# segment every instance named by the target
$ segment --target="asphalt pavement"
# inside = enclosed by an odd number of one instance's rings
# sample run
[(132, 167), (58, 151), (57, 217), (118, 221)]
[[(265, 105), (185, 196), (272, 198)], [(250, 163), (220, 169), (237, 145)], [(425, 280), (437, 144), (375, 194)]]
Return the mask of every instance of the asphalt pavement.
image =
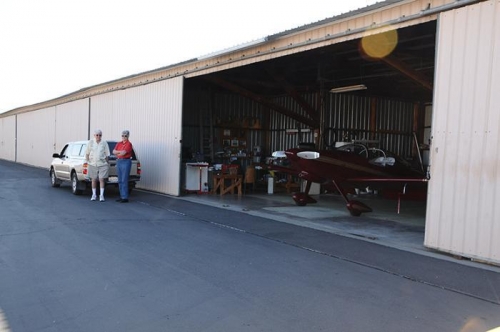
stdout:
[[(467, 331), (486, 331), (500, 326), (500, 274), (495, 267), (465, 264), (379, 243), (372, 239), (349, 236), (302, 225), (297, 220), (291, 223), (271, 219), (249, 205), (224, 202), (221, 206), (191, 202), (188, 197), (174, 198), (138, 190), (133, 193), (129, 204), (116, 203), (117, 190), (107, 190), (107, 202), (90, 202), (90, 195), (72, 196), (68, 185), (51, 189), (47, 170), (12, 163), (0, 160), (0, 308), (0, 331), (150, 331)], [(287, 215), (272, 203), (269, 210), (283, 218)]]

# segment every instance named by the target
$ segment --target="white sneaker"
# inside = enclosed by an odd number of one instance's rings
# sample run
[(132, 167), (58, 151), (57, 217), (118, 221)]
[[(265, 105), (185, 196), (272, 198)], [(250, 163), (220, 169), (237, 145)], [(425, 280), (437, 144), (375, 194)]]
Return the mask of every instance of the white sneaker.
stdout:
[(99, 197), (100, 202), (104, 202), (105, 200), (103, 195), (100, 195), (100, 199)]
[(96, 195), (92, 195), (91, 200), (92, 201), (96, 201), (97, 198)]

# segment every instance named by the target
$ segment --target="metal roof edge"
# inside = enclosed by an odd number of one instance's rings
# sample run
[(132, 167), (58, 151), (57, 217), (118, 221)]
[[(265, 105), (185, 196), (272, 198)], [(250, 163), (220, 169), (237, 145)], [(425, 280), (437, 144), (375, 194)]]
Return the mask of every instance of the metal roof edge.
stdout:
[(265, 37), (269, 40), (274, 40), (292, 34), (303, 31), (323, 25), (328, 24), (358, 15), (382, 8), (385, 8), (394, 4), (398, 4), (402, 2), (407, 2), (410, 0), (384, 0), (386, 1), (381, 1), (368, 6), (349, 11), (335, 16), (326, 18), (322, 20), (287, 30), (274, 34)]
[(125, 80), (130, 79), (144, 75), (176, 67), (182, 65), (192, 63), (200, 60), (197, 58), (192, 58), (192, 59), (180, 62), (166, 66), (134, 74), (126, 76), (94, 85), (82, 88), (54, 98), (42, 101), (42, 102), (21, 106), (5, 112), (0, 113), (0, 118), (21, 113), (23, 113), (23, 109), (29, 109), (36, 108), (37, 105), (49, 104), (69, 97), (78, 93), (80, 93), (104, 86), (110, 84)]
[(83, 88), (68, 94), (62, 96), (58, 98), (66, 97), (75, 93), (81, 92), (110, 84), (129, 79), (132, 79), (141, 76), (154, 73), (160, 71), (165, 70), (179, 66), (199, 61), (199, 58), (192, 58), (192, 59), (165, 66), (150, 70), (134, 74), (116, 79), (102, 83)]

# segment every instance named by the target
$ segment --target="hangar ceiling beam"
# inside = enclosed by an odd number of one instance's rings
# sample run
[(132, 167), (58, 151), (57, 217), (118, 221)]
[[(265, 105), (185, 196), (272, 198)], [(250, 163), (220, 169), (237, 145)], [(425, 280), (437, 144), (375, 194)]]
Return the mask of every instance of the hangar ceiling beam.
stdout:
[(211, 82), (227, 89), (231, 91), (246, 97), (273, 110), (284, 115), (309, 126), (312, 128), (316, 128), (318, 124), (314, 120), (301, 115), (294, 112), (282, 106), (277, 104), (266, 98), (262, 96), (245, 89), (232, 83), (218, 77), (206, 77), (205, 79)]
[(403, 62), (391, 56), (380, 59), (388, 65), (399, 71), (403, 74), (421, 85), (428, 90), (433, 91), (433, 85), (431, 81), (426, 77), (425, 77), (415, 70)]
[(319, 114), (307, 101), (302, 98), (295, 88), (295, 87), (290, 84), (282, 75), (271, 69), (267, 69), (268, 73), (278, 82), (280, 83), (285, 90), (298, 104), (315, 122), (319, 121)]

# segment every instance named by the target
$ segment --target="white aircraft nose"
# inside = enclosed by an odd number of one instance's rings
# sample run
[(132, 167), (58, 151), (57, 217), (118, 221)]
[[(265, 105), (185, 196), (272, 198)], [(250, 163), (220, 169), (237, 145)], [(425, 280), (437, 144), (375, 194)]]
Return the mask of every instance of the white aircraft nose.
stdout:
[(286, 156), (285, 151), (275, 151), (272, 153), (272, 157), (275, 158), (286, 158)]
[(297, 156), (303, 159), (317, 159), (320, 157), (320, 153), (319, 152), (311, 151), (302, 151), (297, 153)]

